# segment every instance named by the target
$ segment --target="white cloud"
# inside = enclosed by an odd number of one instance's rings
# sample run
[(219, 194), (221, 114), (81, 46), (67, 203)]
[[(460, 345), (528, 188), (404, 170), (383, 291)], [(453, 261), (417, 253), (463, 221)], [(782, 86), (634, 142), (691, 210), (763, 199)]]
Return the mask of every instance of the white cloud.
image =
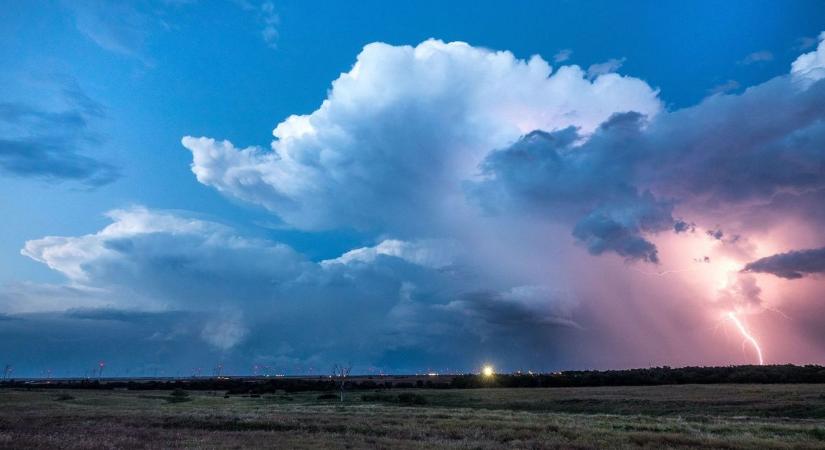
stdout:
[(591, 79), (604, 75), (615, 72), (623, 65), (627, 58), (621, 58), (619, 59), (613, 58), (601, 63), (593, 64), (587, 68), (587, 77)]
[(740, 64), (750, 65), (751, 64), (768, 62), (773, 60), (774, 56), (772, 52), (765, 50), (754, 52), (748, 55), (740, 61)]
[(800, 55), (791, 65), (791, 73), (795, 78), (805, 80), (811, 82), (825, 78), (825, 31), (819, 35), (819, 43), (817, 47), (814, 51)]
[(260, 32), (262, 38), (268, 47), (276, 50), (279, 37), (278, 26), (280, 22), (280, 17), (276, 11), (274, 3), (270, 1), (265, 1), (258, 3), (254, 1), (244, 0), (234, 0), (235, 4), (245, 11), (254, 14), (257, 21), (263, 26)]
[(553, 58), (554, 62), (558, 63), (563, 62), (569, 60), (573, 52), (571, 49), (562, 49), (555, 54)]
[(152, 211), (140, 206), (127, 209), (112, 210), (105, 215), (114, 221), (97, 233), (76, 237), (66, 237), (50, 236), (26, 242), (21, 254), (46, 264), (51, 268), (60, 272), (73, 281), (82, 283), (90, 278), (88, 272), (96, 262), (104, 260), (122, 257), (121, 253), (114, 244), (123, 239), (131, 239), (159, 234), (174, 236), (204, 236), (204, 244), (215, 245), (220, 241), (230, 245), (243, 245), (244, 240), (234, 240), (229, 234), (230, 230), (218, 224), (194, 219), (186, 219), (170, 213)]
[(276, 27), (279, 23), (280, 19), (276, 12), (272, 2), (267, 1), (261, 4), (261, 19), (264, 23), (264, 27), (261, 33), (266, 44), (272, 48), (276, 48), (276, 46), (279, 35)]
[(377, 246), (359, 248), (347, 252), (339, 257), (321, 262), (321, 265), (363, 263), (372, 263), (380, 255), (391, 256), (399, 258), (414, 264), (432, 268), (441, 268), (451, 265), (454, 261), (457, 250), (455, 242), (444, 240), (424, 240), (413, 242), (390, 239), (380, 242)]
[(199, 181), (231, 196), (266, 207), (295, 227), (312, 230), (344, 226), (388, 231), (426, 228), (454, 213), (456, 199), (461, 197), (461, 182), (475, 173), (477, 165), (488, 151), (509, 144), (523, 134), (538, 128), (552, 131), (574, 125), (587, 135), (614, 112), (635, 111), (654, 116), (662, 107), (655, 89), (638, 79), (607, 72), (590, 81), (578, 66), (563, 66), (553, 73), (549, 64), (537, 55), (526, 61), (517, 59), (510, 52), (495, 52), (463, 43), (428, 40), (415, 47), (376, 43), (365, 46), (352, 69), (334, 81), (327, 99), (311, 115), (291, 116), (275, 128), (271, 151), (255, 147), (238, 149), (231, 142), (189, 137), (182, 138), (183, 145), (193, 153), (193, 170)]
[[(463, 331), (452, 324), (464, 317), (464, 312), (434, 308), (476, 289), (500, 289), (502, 282), (489, 274), (479, 275), (480, 267), (458, 260), (458, 242), (436, 239), (409, 241), (386, 239), (375, 246), (355, 249), (331, 260), (313, 263), (283, 244), (240, 235), (230, 227), (177, 212), (157, 211), (138, 206), (107, 213), (112, 223), (97, 232), (73, 237), (47, 237), (27, 242), (22, 253), (67, 276), (68, 285), (15, 284), (0, 288), (0, 313), (42, 313), (84, 308), (83, 316), (105, 321), (141, 317), (142, 310), (160, 313), (180, 312), (189, 323), (178, 330), (164, 326), (157, 336), (195, 336), (219, 351), (242, 348), (248, 340), (257, 346), (271, 335), (300, 349), (298, 357), (307, 358), (318, 352), (337, 352), (356, 347), (364, 358), (376, 356), (402, 342), (420, 342), (422, 335), (435, 339), (462, 335)], [(514, 300), (509, 306), (524, 310), (524, 302)], [(474, 302), (465, 303), (465, 312), (475, 308)], [(498, 307), (500, 313), (507, 312), (508, 303)]]
[(112, 304), (149, 308), (176, 307), (207, 309), (223, 304), (255, 303), (267, 300), (279, 283), (294, 279), (309, 262), (285, 245), (241, 236), (227, 226), (170, 212), (148, 210), (142, 206), (108, 212), (112, 223), (96, 233), (73, 237), (46, 237), (26, 242), (22, 254), (45, 264), (66, 276), (72, 285), (84, 288), (91, 287), (106, 290)]
[(66, 6), (72, 9), (75, 16), (78, 30), (100, 47), (108, 51), (142, 59), (142, 49), (148, 33), (149, 17), (134, 7), (126, 3), (108, 2), (95, 0), (88, 1), (66, 2)]
[(738, 90), (741, 86), (739, 82), (735, 80), (730, 79), (725, 82), (712, 87), (707, 92), (712, 95), (717, 94), (723, 94)]

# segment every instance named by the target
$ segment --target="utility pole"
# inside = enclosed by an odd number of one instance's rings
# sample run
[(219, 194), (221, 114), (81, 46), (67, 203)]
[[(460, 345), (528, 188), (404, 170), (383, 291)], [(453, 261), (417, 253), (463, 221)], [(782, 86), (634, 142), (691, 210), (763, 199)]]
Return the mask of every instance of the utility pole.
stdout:
[(344, 396), (346, 379), (350, 374), (352, 367), (351, 363), (345, 366), (337, 364), (333, 365), (332, 373), (334, 378), (337, 378), (340, 395), (340, 402), (344, 403)]

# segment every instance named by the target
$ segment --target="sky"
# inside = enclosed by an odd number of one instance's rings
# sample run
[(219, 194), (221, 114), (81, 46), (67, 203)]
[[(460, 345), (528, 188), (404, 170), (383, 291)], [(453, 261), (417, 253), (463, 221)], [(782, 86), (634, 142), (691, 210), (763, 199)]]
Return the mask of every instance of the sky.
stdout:
[(197, 373), (327, 373), (334, 363), (351, 363), (355, 373), (465, 372), (490, 363), (500, 370), (549, 370), (699, 365), (825, 363), (825, 80), (825, 4), (820, 1), (676, 2), (631, 1), (469, 2), (153, 1), (0, 1), (0, 362), (17, 376), (88, 376), (103, 361), (108, 376), (186, 376)]

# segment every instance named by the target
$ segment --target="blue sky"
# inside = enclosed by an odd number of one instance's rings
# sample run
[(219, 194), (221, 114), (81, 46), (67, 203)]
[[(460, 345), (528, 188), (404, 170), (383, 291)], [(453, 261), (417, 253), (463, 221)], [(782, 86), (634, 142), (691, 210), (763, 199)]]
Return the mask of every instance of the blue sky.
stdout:
[[(217, 327), (232, 344), (206, 345), (201, 360), (233, 359), (240, 371), (258, 358), (262, 364), (323, 365), (332, 357), (324, 347), (300, 352), (303, 332), (285, 326), (275, 345), (245, 320), (256, 311), (279, 312), (278, 298), (325, 297), (320, 282), (273, 293), (262, 287), (238, 294), (227, 286), (226, 298), (210, 306), (178, 300), (192, 287), (132, 274), (158, 273), (143, 267), (122, 273), (103, 265), (88, 279), (73, 278), (42, 249), (21, 255), (25, 243), (49, 236), (76, 237), (96, 233), (114, 221), (104, 214), (117, 209), (144, 225), (160, 219), (139, 212), (190, 218), (220, 236), (232, 235), (254, 247), (287, 246), (294, 256), (277, 256), (303, 268), (359, 248), (439, 270), (430, 275), (383, 260), (390, 268), (361, 268), (368, 280), (352, 289), (368, 289), (380, 305), (385, 291), (402, 298), (409, 289), (440, 313), (414, 313), (443, 319), (445, 327), (473, 329), (455, 338), (473, 351), (460, 364), (465, 369), (490, 356), (483, 350), (498, 332), (524, 350), (509, 366), (535, 363), (546, 367), (644, 364), (648, 362), (695, 362), (680, 349), (660, 348), (604, 362), (595, 340), (581, 337), (575, 315), (597, 307), (580, 299), (572, 309), (553, 299), (552, 316), (513, 331), (505, 324), (479, 323), (479, 310), (491, 312), (510, 301), (522, 306), (539, 291), (537, 279), (576, 298), (601, 295), (562, 281), (569, 277), (555, 268), (586, 258), (606, 260), (610, 271), (622, 271), (628, 260), (657, 263), (668, 244), (637, 236), (661, 233), (673, 220), (692, 214), (701, 229), (740, 227), (738, 234), (747, 234), (746, 216), (720, 218), (681, 198), (669, 182), (657, 189), (652, 177), (643, 184), (657, 198), (648, 203), (641, 184), (632, 184), (634, 196), (624, 199), (625, 183), (592, 200), (593, 211), (577, 211), (550, 201), (519, 200), (513, 210), (498, 201), (519, 189), (553, 189), (521, 185), (547, 176), (512, 161), (507, 153), (474, 159), (479, 172), (515, 183), (517, 187), (463, 180), (468, 204), (499, 217), (482, 226), (470, 215), (451, 222), (418, 220), (443, 214), (439, 201), (454, 198), (433, 188), (442, 181), (426, 174), (428, 140), (404, 146), (433, 129), (427, 114), (408, 118), (412, 136), (396, 144), (376, 128), (330, 116), (327, 122), (360, 130), (351, 136), (383, 136), (382, 141), (343, 144), (331, 137), (323, 145), (336, 157), (368, 162), (404, 147), (418, 166), (364, 165), (355, 176), (342, 166), (323, 175), (346, 177), (327, 184), (312, 170), (290, 173), (293, 184), (312, 179), (315, 187), (295, 194), (284, 186), (261, 192), (248, 187), (272, 183), (272, 173), (250, 169), (265, 160), (253, 158), (243, 177), (229, 167), (208, 166), (213, 176), (194, 176), (192, 156), (216, 151), (206, 142), (188, 150), (180, 142), (185, 135), (232, 141), (232, 152), (248, 146), (268, 147), (273, 129), (293, 114), (311, 114), (330, 96), (332, 81), (350, 70), (365, 45), (376, 42), (415, 46), (429, 39), (466, 42), (479, 51), (510, 51), (517, 61), (538, 55), (553, 68), (576, 64), (591, 83), (601, 74), (619, 73), (645, 84), (612, 87), (623, 102), (592, 105), (596, 126), (613, 113), (636, 111), (652, 116), (697, 117), (686, 111), (713, 94), (746, 100), (743, 91), (788, 76), (792, 62), (817, 48), (817, 37), (825, 28), (825, 4), (818, 1), (770, 2), (434, 2), (384, 2), (194, 1), (80, 2), (5, 1), (0, 9), (0, 95), (5, 166), (1, 174), (0, 281), (15, 306), (3, 306), (8, 314), (51, 314), (60, 322), (80, 310), (129, 311), (139, 316), (127, 329), (106, 331), (131, 342), (140, 361), (120, 365), (146, 366), (168, 358), (148, 354), (140, 339), (162, 333), (137, 312), (179, 315), (156, 323), (203, 323), (195, 337)], [(542, 248), (559, 257), (539, 263), (528, 250), (501, 255), (503, 268), (492, 281), (482, 269), (432, 263), (398, 256), (408, 251), (421, 256), (426, 242), (467, 255), (463, 233), (495, 239), (503, 228), (531, 233), (564, 225), (567, 241)], [(372, 349), (357, 362), (389, 370), (414, 369), (451, 360), (449, 347), (431, 351), (412, 339), (408, 344)], [(617, 197), (665, 214), (666, 224), (641, 221), (618, 247), (595, 236)], [(41, 286), (108, 290), (106, 301), (81, 295), (65, 305), (44, 298)], [(590, 140), (596, 128), (577, 121), (548, 124), (536, 119), (549, 134), (577, 126), (579, 143)], [(334, 319), (317, 317), (313, 306), (294, 305), (293, 317), (311, 330)], [(788, 245), (753, 244), (760, 250), (742, 263), (795, 248), (775, 232), (758, 230)], [(229, 244), (203, 258), (266, 258), (247, 248), (238, 256)], [(516, 210), (533, 208), (551, 218), (545, 224), (521, 220)], [(40, 325), (33, 317), (30, 324), (4, 330), (20, 339)], [(32, 375), (48, 363), (39, 360), (15, 363)], [(663, 118), (661, 143), (681, 133)], [(463, 130), (444, 148), (463, 148), (462, 139), (479, 134)], [(561, 347), (545, 355), (535, 342), (551, 338)], [(622, 279), (627, 293), (659, 289)], [(484, 153), (515, 143), (516, 134), (504, 140), (478, 138), (497, 145)], [(233, 318), (230, 325), (209, 325), (214, 312)], [(84, 353), (66, 359), (66, 366), (99, 357)], [(273, 302), (247, 309), (234, 303), (265, 299)], [(294, 151), (308, 159), (312, 151), (296, 140)], [(534, 317), (548, 311), (530, 306), (518, 313)], [(425, 188), (409, 196), (401, 179)], [(445, 315), (478, 307), (462, 321)], [(43, 343), (43, 359), (63, 350)], [(33, 156), (12, 155), (11, 140)], [(552, 321), (577, 325), (563, 329), (544, 329)], [(378, 173), (376, 180), (359, 188), (356, 180)], [(799, 243), (813, 248), (824, 243), (804, 236)], [(329, 276), (308, 268), (301, 279)], [(180, 223), (155, 232), (178, 235)], [(419, 332), (412, 323), (390, 335)], [(542, 135), (521, 142), (523, 146), (541, 145)], [(727, 356), (709, 352), (708, 360), (724, 363)], [(241, 271), (228, 285), (243, 283), (248, 273)], [(571, 356), (576, 345), (588, 348), (581, 358)], [(393, 57), (389, 51), (371, 56), (378, 61)], [(532, 273), (535, 264), (549, 267), (548, 273)], [(374, 322), (351, 322), (352, 332)], [(541, 106), (531, 106), (530, 113), (542, 118)], [(153, 287), (142, 293), (129, 282)], [(393, 315), (413, 306), (398, 304)], [(102, 348), (100, 358), (117, 359)], [(684, 189), (702, 195), (697, 184)], [(188, 343), (169, 337), (170, 346)], [(624, 176), (611, 169), (608, 179)], [(374, 192), (403, 193), (384, 197)], [(772, 193), (788, 190), (782, 183)]]
[[(189, 156), (178, 145), (182, 134), (220, 136), (241, 145), (256, 145), (269, 141), (271, 128), (290, 114), (310, 112), (322, 101), (331, 81), (351, 67), (354, 57), (366, 43), (414, 44), (433, 37), (446, 41), (459, 40), (480, 46), (511, 51), (522, 59), (538, 53), (548, 59), (566, 49), (573, 51), (566, 62), (585, 66), (623, 57), (622, 72), (641, 77), (662, 90), (663, 101), (675, 107), (692, 105), (711, 90), (732, 80), (745, 87), (783, 72), (799, 52), (800, 39), (811, 38), (821, 30), (822, 2), (725, 2), (700, 2), (688, 5), (677, 2), (525, 2), (503, 7), (492, 2), (420, 2), (404, 5), (365, 1), (354, 5), (334, 3), (279, 2), (276, 7), (278, 38), (269, 46), (260, 34), (265, 26), (258, 5), (230, 2), (182, 2), (134, 3), (117, 9), (100, 2), (10, 2), (2, 11), (3, 37), (0, 48), (6, 62), (3, 69), (6, 88), (25, 98), (30, 80), (56, 75), (73, 79), (106, 110), (106, 117), (94, 124), (104, 139), (94, 150), (103, 158), (120, 167), (123, 177), (104, 189), (79, 192), (77, 187), (3, 177), (3, 190), (20, 193), (5, 201), (11, 219), (3, 224), (2, 280), (54, 278), (49, 270), (18, 255), (20, 242), (46, 234), (88, 232), (103, 223), (99, 212), (129, 203), (192, 210), (248, 225), (271, 219), (247, 207), (239, 207), (201, 186), (188, 175)], [(366, 239), (356, 233), (342, 232), (320, 239), (287, 233), (286, 239), (319, 257), (331, 256)], [(78, 16), (121, 14), (99, 33), (99, 39), (114, 41), (129, 52), (108, 49), (79, 29)], [(771, 60), (743, 65), (748, 55), (763, 51), (771, 52)], [(31, 199), (42, 206), (31, 208)]]

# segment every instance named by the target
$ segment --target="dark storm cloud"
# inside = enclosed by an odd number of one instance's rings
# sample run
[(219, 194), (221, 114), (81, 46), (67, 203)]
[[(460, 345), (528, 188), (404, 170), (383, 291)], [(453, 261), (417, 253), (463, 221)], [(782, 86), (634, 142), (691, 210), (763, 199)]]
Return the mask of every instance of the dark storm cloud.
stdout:
[[(510, 147), (490, 153), (481, 166), (482, 181), (468, 183), (468, 195), (488, 211), (495, 213), (516, 211), (530, 215), (538, 214), (572, 224), (574, 236), (596, 255), (610, 251), (632, 260), (657, 261), (657, 249), (645, 236), (670, 229), (680, 233), (693, 228), (694, 224), (672, 218), (673, 205), (684, 204), (709, 212), (725, 213), (731, 205), (766, 202), (780, 194), (795, 197), (815, 197), (812, 202), (822, 204), (825, 185), (825, 80), (811, 82), (788, 75), (748, 89), (740, 95), (714, 95), (694, 107), (663, 113), (649, 121), (637, 113), (615, 114), (585, 141), (573, 128), (551, 133), (537, 131), (527, 135)], [(720, 229), (707, 231), (712, 238), (721, 239), (724, 235)]]
[(161, 312), (133, 310), (125, 310), (108, 307), (106, 308), (74, 308), (66, 310), (65, 316), (69, 318), (78, 319), (129, 322), (154, 321), (159, 319), (168, 318), (176, 318), (176, 316), (182, 316), (187, 315), (183, 312), (167, 311)]
[(23, 102), (0, 102), (0, 170), (13, 175), (24, 177), (35, 177), (54, 181), (73, 180), (91, 186), (100, 186), (111, 182), (119, 177), (118, 169), (112, 165), (98, 160), (85, 154), (89, 149), (100, 145), (100, 137), (91, 130), (91, 121), (104, 117), (104, 108), (84, 93), (72, 79), (54, 79), (58, 102), (62, 101), (64, 108), (54, 111)]
[(743, 270), (747, 272), (764, 273), (770, 273), (782, 278), (791, 279), (798, 279), (808, 275), (825, 273), (825, 248), (817, 248), (819, 249), (799, 250), (778, 254), (763, 258), (757, 260), (747, 264)]
[(721, 240), (725, 237), (723, 230), (716, 228), (718, 229), (712, 229), (706, 230), (706, 234), (710, 237), (715, 240)]
[(205, 367), (204, 374), (218, 361), (225, 360), (220, 350), (203, 342), (201, 326), (210, 319), (201, 312), (144, 312), (123, 310), (85, 308), (63, 312), (27, 313), (10, 315), (11, 320), (0, 321), (0, 352), (3, 356), (2, 364), (11, 364), (15, 369), (15, 375), (25, 377), (49, 376), (58, 377), (87, 377), (102, 359), (106, 364), (106, 376), (190, 375), (194, 367)]
[(654, 185), (657, 190), (672, 196), (702, 203), (710, 207), (756, 200), (766, 200), (780, 192), (800, 193), (825, 186), (825, 86), (821, 80), (808, 86), (790, 76), (784, 76), (748, 89), (740, 95), (719, 95), (710, 97), (697, 106), (665, 114), (654, 120), (638, 142), (630, 143), (642, 149), (636, 164), (639, 182)]
[(657, 250), (653, 244), (643, 237), (644, 233), (673, 229), (678, 224), (672, 216), (672, 204), (656, 198), (648, 191), (642, 192), (630, 183), (634, 147), (625, 143), (639, 138), (644, 117), (637, 113), (615, 114), (605, 122), (583, 146), (576, 145), (581, 136), (572, 128), (553, 133), (537, 131), (526, 136), (511, 147), (491, 153), (482, 164), (482, 174), (486, 180), (476, 184), (468, 184), (468, 194), (489, 211), (496, 213), (511, 207), (529, 214), (537, 213), (557, 220), (574, 222), (573, 236), (594, 255), (612, 251), (630, 260), (658, 262)]
[[(642, 204), (642, 208), (649, 208), (648, 215), (635, 215), (647, 213), (639, 213), (619, 214), (620, 217), (630, 217), (629, 222), (623, 222), (614, 218), (611, 214), (598, 211), (590, 214), (575, 225), (572, 233), (580, 242), (584, 243), (591, 254), (598, 255), (611, 251), (630, 260), (640, 260), (654, 263), (658, 263), (658, 254), (656, 246), (641, 236), (644, 231), (658, 231), (662, 229), (661, 224), (666, 224), (672, 220), (669, 212), (664, 208)], [(651, 226), (647, 226), (648, 222)]]
[(468, 293), (442, 307), (442, 309), (458, 313), (475, 322), (476, 331), (481, 334), (508, 330), (513, 333), (517, 330), (526, 331), (535, 326), (546, 326), (579, 327), (570, 318), (570, 308), (573, 302), (562, 293), (543, 286), (519, 286), (506, 291), (483, 290)]
[(694, 232), (696, 225), (693, 223), (687, 222), (683, 220), (678, 220), (674, 223), (673, 228), (676, 233), (690, 232)]

